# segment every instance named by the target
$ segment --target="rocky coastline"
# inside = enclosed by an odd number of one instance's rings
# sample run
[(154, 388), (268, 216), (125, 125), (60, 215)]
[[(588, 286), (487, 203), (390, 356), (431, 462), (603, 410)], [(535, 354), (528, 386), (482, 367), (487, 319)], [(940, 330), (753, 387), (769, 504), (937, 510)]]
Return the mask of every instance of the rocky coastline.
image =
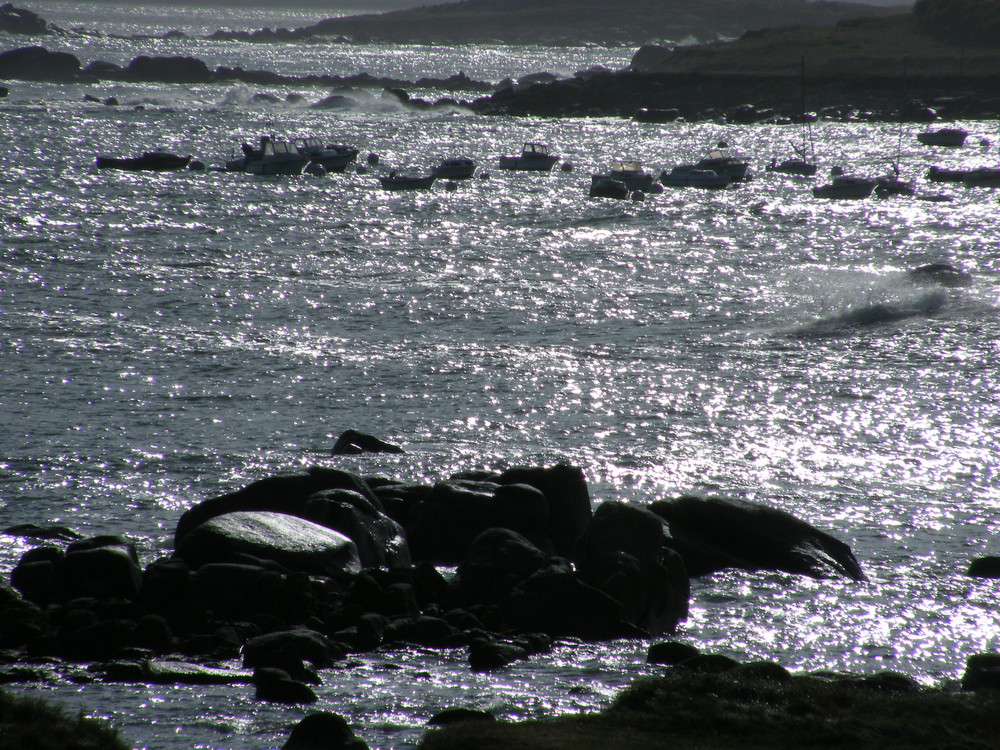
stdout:
[[(554, 643), (639, 638), (654, 640), (673, 634), (687, 616), (691, 578), (726, 569), (775, 570), (818, 579), (865, 580), (863, 569), (847, 544), (795, 517), (764, 505), (722, 497), (686, 496), (639, 506), (608, 499), (595, 504), (582, 471), (570, 465), (470, 471), (433, 484), (414, 483), (317, 466), (305, 473), (268, 477), (225, 495), (195, 503), (178, 518), (172, 552), (143, 566), (134, 544), (119, 535), (82, 538), (71, 528), (25, 525), (4, 532), (36, 541), (0, 585), (0, 683), (11, 684), (59, 679), (80, 682), (252, 686), (257, 700), (299, 705), (316, 703), (321, 671), (343, 665), (350, 656), (384, 648), (465, 649), (470, 671), (492, 671), (552, 650)], [(670, 641), (651, 645), (647, 660), (699, 672), (746, 674), (736, 662)], [(971, 691), (1000, 687), (1000, 655), (985, 655), (969, 661), (964, 688)], [(380, 441), (339, 441), (338, 453), (399, 448)], [(970, 566), (970, 575), (988, 575), (997, 568), (988, 561)], [(441, 574), (441, 566), (457, 566), (454, 578)], [(220, 669), (216, 663), (234, 660), (240, 666)]]

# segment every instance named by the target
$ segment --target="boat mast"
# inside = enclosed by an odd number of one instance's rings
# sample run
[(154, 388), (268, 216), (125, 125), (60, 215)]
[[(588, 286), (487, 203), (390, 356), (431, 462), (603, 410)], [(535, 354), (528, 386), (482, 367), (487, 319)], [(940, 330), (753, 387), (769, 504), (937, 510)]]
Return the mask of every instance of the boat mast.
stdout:
[[(812, 161), (816, 162), (814, 143), (810, 120), (806, 116), (806, 100), (805, 77), (805, 58), (803, 54), (800, 59), (801, 99), (801, 115), (802, 119), (806, 124), (806, 130), (808, 142), (810, 149)], [(803, 153), (803, 158), (805, 155), (805, 148), (806, 144), (804, 142)]]

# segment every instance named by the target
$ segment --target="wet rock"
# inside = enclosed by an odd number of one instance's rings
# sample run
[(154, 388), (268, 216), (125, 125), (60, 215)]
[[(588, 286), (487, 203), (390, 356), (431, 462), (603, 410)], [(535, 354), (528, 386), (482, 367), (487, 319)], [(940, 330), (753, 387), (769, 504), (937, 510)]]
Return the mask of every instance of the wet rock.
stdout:
[(12, 79), (59, 82), (63, 83), (90, 80), (88, 76), (83, 75), (79, 59), (70, 53), (62, 52), (52, 52), (41, 46), (24, 47), (0, 53), (0, 79)]
[(10, 3), (0, 4), (0, 32), (23, 35), (34, 36), (52, 35), (61, 31), (57, 26), (52, 25), (37, 14), (29, 10), (15, 7)]
[(275, 512), (234, 512), (213, 518), (192, 530), (182, 538), (176, 549), (176, 556), (195, 568), (214, 562), (227, 562), (242, 554), (273, 561), (289, 569), (327, 576), (358, 572), (361, 568), (356, 547), (348, 538), (339, 533), (298, 517)]
[(67, 541), (74, 541), (82, 538), (80, 534), (64, 526), (39, 526), (35, 524), (30, 523), (13, 526), (6, 528), (2, 533), (6, 535), (39, 539)]
[(966, 668), (961, 684), (963, 690), (972, 691), (983, 689), (1000, 689), (1000, 653), (983, 653), (972, 655), (967, 659)]
[(968, 576), (987, 578), (1000, 578), (1000, 556), (986, 556), (972, 561), (967, 572)]
[(293, 729), (281, 750), (368, 750), (367, 744), (355, 735), (345, 719), (339, 715), (329, 712), (312, 713), (302, 719)]
[(332, 455), (349, 455), (363, 453), (405, 453), (401, 447), (384, 441), (371, 435), (353, 430), (345, 430), (338, 438), (331, 451)]
[(430, 726), (448, 726), (461, 723), (478, 721), (495, 722), (497, 717), (487, 711), (463, 707), (456, 707), (443, 710), (434, 714), (426, 723)]
[(649, 506), (652, 511), (667, 521), (672, 539), (671, 545), (681, 555), (690, 576), (700, 576), (728, 568), (751, 570), (777, 570), (818, 578), (843, 577), (862, 582), (865, 577), (849, 546), (786, 512), (734, 498), (685, 496), (672, 501), (656, 501)]
[(254, 670), (253, 681), (256, 687), (255, 700), (277, 703), (292, 704), (306, 704), (316, 702), (318, 699), (314, 691), (304, 683), (293, 679), (283, 670), (272, 668), (262, 668)]
[(359, 492), (345, 489), (322, 490), (308, 497), (302, 512), (302, 516), (327, 528), (340, 532), (353, 541), (357, 548), (362, 567), (405, 567), (411, 564), (409, 545), (403, 528), (395, 521), (382, 512), (381, 508)]
[(625, 620), (652, 633), (673, 632), (679, 622), (687, 618), (690, 589), (688, 576), (681, 556), (670, 547), (670, 538), (664, 520), (644, 507), (608, 502), (599, 506), (587, 531), (581, 539), (577, 556), (577, 567), (580, 580), (611, 596), (623, 605)]
[(260, 666), (292, 654), (297, 658), (310, 663), (317, 669), (330, 668), (335, 662), (344, 658), (344, 650), (319, 633), (306, 630), (288, 630), (261, 635), (247, 640), (243, 650), (243, 665), (249, 668)]
[(399, 619), (392, 621), (384, 632), (384, 642), (389, 643), (403, 643), (431, 648), (449, 648), (464, 645), (467, 639), (455, 628), (445, 620), (441, 618), (421, 615), (416, 617)]
[(675, 665), (699, 655), (699, 650), (694, 646), (677, 642), (663, 642), (650, 645), (647, 651), (647, 663), (654, 664), (660, 664)]
[(160, 57), (139, 56), (133, 59), (125, 69), (125, 73), (133, 80), (145, 82), (179, 83), (186, 84), (208, 83), (212, 78), (212, 73), (204, 62), (195, 58), (182, 56)]
[(682, 669), (704, 674), (717, 674), (726, 672), (730, 672), (740, 666), (740, 662), (730, 657), (720, 654), (700, 654), (691, 658), (678, 663), (675, 668)]
[(141, 572), (136, 551), (133, 545), (118, 537), (104, 536), (74, 542), (68, 546), (65, 556), (56, 563), (54, 586), (57, 597), (63, 601), (84, 597), (104, 597), (134, 599), (139, 594), (141, 583)]
[(479, 639), (472, 642), (469, 646), (469, 661), (472, 671), (477, 672), (490, 671), (503, 668), (517, 661), (527, 658), (529, 652), (524, 647), (513, 643), (489, 639)]

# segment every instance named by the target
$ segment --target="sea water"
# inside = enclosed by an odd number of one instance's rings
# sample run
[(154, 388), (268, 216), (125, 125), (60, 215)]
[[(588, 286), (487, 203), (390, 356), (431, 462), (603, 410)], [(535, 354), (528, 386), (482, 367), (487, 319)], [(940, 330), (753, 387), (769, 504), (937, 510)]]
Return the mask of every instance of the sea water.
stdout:
[[(927, 167), (996, 165), (995, 122), (961, 122), (972, 134), (966, 148), (943, 152), (918, 145), (912, 125), (819, 123), (812, 132), (819, 163), (877, 176), (897, 157), (918, 196), (838, 202), (813, 199), (812, 181), (766, 173), (764, 166), (804, 135), (789, 126), (649, 125), (620, 120), (483, 117), (461, 108), (413, 112), (374, 96), (353, 109), (336, 112), (254, 101), (254, 94), (294, 91), (241, 86), (9, 84), (0, 107), (0, 528), (22, 523), (64, 524), (83, 534), (121, 533), (136, 544), (145, 563), (170, 552), (173, 528), (184, 508), (260, 478), (318, 465), (429, 483), (460, 470), (569, 462), (583, 468), (595, 501), (647, 502), (693, 492), (728, 494), (789, 511), (851, 544), (870, 581), (816, 581), (782, 573), (730, 571), (693, 581), (690, 616), (676, 638), (741, 660), (772, 659), (794, 670), (902, 671), (929, 685), (959, 678), (967, 655), (1000, 647), (999, 584), (964, 575), (971, 558), (1000, 552), (1000, 396), (1000, 255), (997, 192), (925, 182)], [(471, 674), (464, 650), (379, 650), (324, 671), (314, 707), (287, 707), (256, 702), (252, 686), (175, 687), (74, 682), (70, 669), (51, 682), (11, 687), (114, 722), (136, 747), (254, 749), (280, 746), (292, 725), (311, 709), (341, 712), (372, 748), (413, 747), (432, 713), (455, 705), (487, 709), (508, 720), (599, 709), (635, 677), (658, 671), (644, 662), (647, 640), (570, 643), (495, 673)], [(117, 40), (1, 38), (4, 49), (36, 42), (73, 51), (84, 61), (169, 53), (294, 75), (318, 72), (447, 77), (461, 70), (480, 80), (628, 62), (626, 50), (253, 45), (228, 42), (217, 56), (198, 38), (155, 49)], [(587, 199), (589, 176), (622, 157), (642, 160), (654, 171), (697, 159), (722, 139), (751, 158), (756, 179), (725, 191), (671, 189), (640, 202)], [(216, 171), (241, 141), (272, 133), (346, 143), (381, 158), (371, 173), (270, 178)], [(456, 192), (385, 193), (377, 185), (380, 169), (429, 166), (458, 154), (474, 158), (491, 177), (462, 183)], [(96, 155), (130, 156), (159, 147), (205, 161), (207, 171), (157, 174), (96, 170)], [(547, 141), (574, 170), (541, 174), (500, 172), (495, 164), (527, 140)], [(401, 455), (329, 456), (336, 435), (352, 427), (404, 446)], [(973, 274), (969, 288), (930, 288), (911, 283), (906, 270), (930, 262), (949, 262)], [(5, 536), (0, 563), (6, 575), (32, 541)], [(296, 88), (310, 103), (330, 93)], [(116, 96), (117, 108), (83, 100)]]

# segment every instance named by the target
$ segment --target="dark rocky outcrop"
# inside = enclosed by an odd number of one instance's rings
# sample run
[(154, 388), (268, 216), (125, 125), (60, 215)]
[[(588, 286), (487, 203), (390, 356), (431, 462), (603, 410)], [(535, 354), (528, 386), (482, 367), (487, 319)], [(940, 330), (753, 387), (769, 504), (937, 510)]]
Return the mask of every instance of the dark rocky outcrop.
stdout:
[(1000, 556), (986, 556), (976, 559), (971, 562), (968, 569), (967, 574), (972, 577), (991, 578), (1000, 578)]
[(658, 501), (650, 505), (650, 510), (667, 521), (674, 549), (680, 553), (691, 576), (700, 576), (728, 568), (739, 568), (749, 570), (777, 570), (819, 578), (844, 577), (859, 581), (865, 580), (864, 573), (848, 545), (786, 512), (734, 498), (686, 496), (670, 501)]
[(986, 689), (1000, 690), (1000, 653), (984, 653), (970, 656), (966, 663), (966, 669), (961, 682), (962, 690), (975, 691)]
[(212, 73), (204, 62), (195, 58), (178, 56), (172, 57), (158, 57), (140, 56), (133, 59), (125, 69), (125, 73), (129, 78), (139, 81), (185, 84), (209, 83), (212, 79)]
[(331, 451), (332, 455), (339, 455), (365, 453), (404, 453), (403, 448), (384, 441), (374, 436), (353, 430), (346, 430), (340, 435)]
[(10, 50), (0, 53), (0, 79), (13, 79), (37, 81), (46, 81), (66, 83), (91, 82), (96, 80), (82, 73), (80, 60), (74, 55), (66, 52), (54, 52), (38, 45)]
[(0, 4), (0, 32), (32, 36), (45, 36), (63, 32), (60, 28), (50, 23), (32, 11), (16, 7), (11, 3)]
[(344, 535), (309, 521), (281, 513), (261, 511), (240, 511), (226, 514), (210, 519), (183, 536), (176, 549), (176, 556), (195, 568), (211, 563), (239, 562), (249, 556), (256, 559), (273, 561), (289, 569), (328, 576), (359, 571), (361, 567), (356, 546)]
[(340, 715), (329, 712), (311, 713), (301, 720), (292, 730), (281, 750), (368, 750), (367, 743), (355, 736), (346, 720)]

